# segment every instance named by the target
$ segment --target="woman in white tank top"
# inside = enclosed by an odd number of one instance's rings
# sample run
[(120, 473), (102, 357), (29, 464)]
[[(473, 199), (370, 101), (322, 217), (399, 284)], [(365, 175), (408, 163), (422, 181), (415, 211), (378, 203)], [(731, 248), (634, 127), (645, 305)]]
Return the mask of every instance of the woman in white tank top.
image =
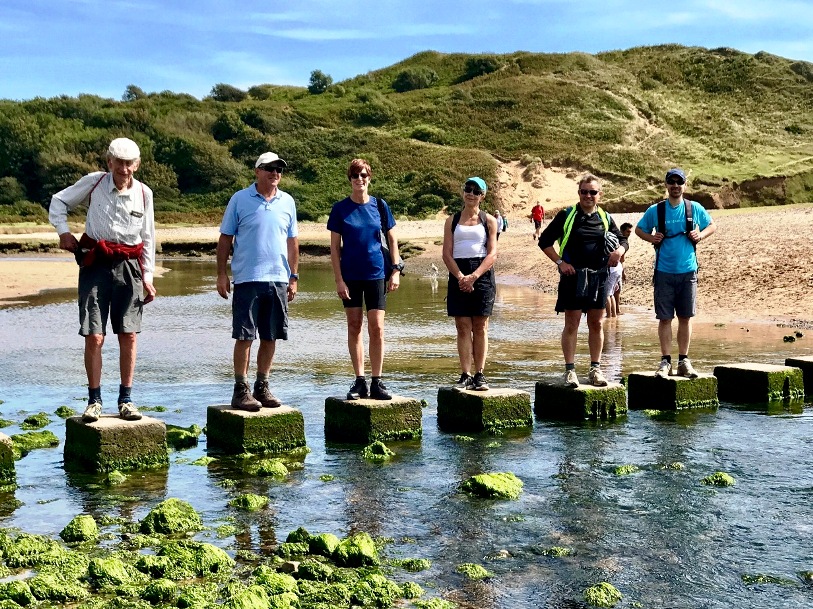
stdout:
[(493, 266), (496, 259), (496, 246), (498, 230), (496, 218), (479, 209), (487, 190), (486, 182), (477, 176), (466, 180), (463, 190), (463, 210), (447, 219), (444, 230), (443, 260), (450, 274), (447, 292), (447, 314), (455, 318), (457, 334), (457, 346), (461, 370), (461, 376), (455, 387), (461, 390), (489, 390), (484, 374), (484, 370), (488, 347), (488, 321), (492, 311), (496, 292), (496, 285)]

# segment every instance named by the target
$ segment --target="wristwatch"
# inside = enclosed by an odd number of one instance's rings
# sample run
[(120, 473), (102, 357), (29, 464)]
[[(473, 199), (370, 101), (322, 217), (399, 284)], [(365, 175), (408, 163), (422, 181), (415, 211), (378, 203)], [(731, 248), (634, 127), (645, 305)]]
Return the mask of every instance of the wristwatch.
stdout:
[(298, 280), (299, 276), (297, 273), (292, 273), (291, 275), (290, 273), (289, 279), (291, 279)]
[(399, 273), (403, 274), (403, 271), (405, 267), (403, 260), (398, 263), (393, 265), (392, 264), (392, 268), (399, 271)]
[(559, 266), (564, 262), (562, 258), (559, 258), (556, 262), (557, 266)]

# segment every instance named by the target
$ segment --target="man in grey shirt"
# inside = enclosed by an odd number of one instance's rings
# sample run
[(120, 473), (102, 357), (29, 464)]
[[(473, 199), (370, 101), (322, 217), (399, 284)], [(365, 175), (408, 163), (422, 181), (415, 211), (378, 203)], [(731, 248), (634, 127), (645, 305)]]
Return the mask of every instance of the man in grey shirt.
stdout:
[[(74, 253), (80, 266), (79, 289), (80, 335), (85, 337), (84, 361), (87, 375), (89, 398), (82, 420), (91, 423), (99, 419), (102, 409), (101, 385), (102, 353), (108, 318), (119, 342), (121, 383), (118, 400), (119, 416), (126, 420), (138, 420), (142, 416), (133, 403), (131, 393), (136, 360), (137, 335), (140, 331), (143, 305), (153, 300), (156, 293), (153, 283), (155, 252), (155, 232), (152, 190), (132, 176), (140, 164), (140, 152), (136, 143), (126, 137), (112, 140), (107, 153), (108, 172), (96, 172), (86, 175), (73, 185), (53, 195), (49, 211), (49, 220), (59, 234), (60, 248)], [(67, 218), (68, 212), (83, 203), (87, 203), (88, 208), (84, 233), (78, 241), (70, 231)]]

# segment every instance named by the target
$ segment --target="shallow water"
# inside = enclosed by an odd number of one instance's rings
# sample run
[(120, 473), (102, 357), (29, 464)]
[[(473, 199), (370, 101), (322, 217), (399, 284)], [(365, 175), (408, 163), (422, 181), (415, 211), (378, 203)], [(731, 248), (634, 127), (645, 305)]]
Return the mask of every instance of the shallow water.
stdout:
[[(588, 585), (607, 580), (624, 594), (624, 607), (638, 601), (645, 607), (804, 607), (813, 605), (813, 589), (797, 579), (796, 572), (813, 569), (813, 416), (804, 405), (740, 408), (725, 403), (719, 410), (683, 413), (671, 420), (655, 420), (638, 411), (615, 423), (567, 424), (536, 421), (533, 429), (461, 443), (436, 428), (436, 389), (458, 377), (453, 323), (445, 316), (443, 291), (432, 293), (429, 280), (408, 275), (388, 306), (385, 378), (393, 392), (426, 400), (422, 441), (389, 444), (398, 456), (387, 465), (362, 461), (359, 448), (325, 444), (323, 432), (324, 397), (343, 394), (353, 379), (346, 351), (344, 316), (327, 266), (303, 266), (300, 293), (291, 308), (290, 340), (278, 345), (271, 387), (284, 402), (303, 410), (310, 455), (284, 482), (249, 477), (225, 462), (202, 467), (187, 463), (206, 454), (205, 436), (198, 448), (172, 453), (167, 470), (136, 474), (120, 487), (104, 488), (96, 476), (67, 475), (62, 466), (62, 447), (35, 451), (17, 463), (18, 491), (0, 498), (0, 525), (54, 536), (79, 511), (141, 519), (158, 501), (175, 496), (191, 502), (211, 527), (235, 517), (245, 532), (219, 540), (212, 530), (198, 536), (229, 550), (265, 551), (297, 527), (343, 535), (356, 529), (396, 539), (387, 549), (388, 556), (431, 558), (432, 569), (418, 574), (395, 573), (396, 579), (417, 581), (431, 592), (474, 607), (576, 607)], [(161, 297), (148, 307), (140, 341), (135, 397), (140, 406), (166, 406), (166, 412), (148, 413), (175, 425), (205, 424), (206, 405), (228, 401), (231, 389), (230, 305), (214, 291), (215, 267), (211, 262), (166, 261), (171, 271), (155, 281)], [(53, 411), (63, 403), (81, 412), (86, 391), (74, 296), (70, 291), (37, 297), (30, 304), (0, 308), (0, 410), (4, 418), (20, 422), (29, 414)], [(559, 338), (563, 321), (553, 313), (553, 297), (524, 287), (501, 285), (491, 326), (488, 377), (492, 386), (512, 386), (532, 392), (536, 379), (561, 372)], [(742, 361), (782, 363), (787, 356), (813, 354), (813, 335), (788, 345), (781, 340), (788, 331), (771, 325), (698, 324), (691, 350), (695, 367), (705, 371), (720, 363)], [(639, 309), (607, 322), (604, 367), (611, 379), (658, 364), (652, 312)], [(526, 483), (518, 501), (479, 501), (455, 492), (460, 480), (483, 471), (513, 471)], [(249, 491), (271, 497), (269, 509), (254, 515), (235, 514), (225, 505), (234, 495)], [(109, 412), (115, 399), (117, 347), (110, 334), (103, 388)], [(464, 561), (484, 564), (496, 577), (480, 583), (464, 582), (453, 568)], [(743, 585), (742, 574), (768, 574), (798, 581), (797, 585)], [(698, 480), (720, 469), (738, 480), (733, 488), (713, 489)], [(572, 548), (574, 555), (556, 559), (540, 553), (551, 545)], [(614, 476), (615, 466), (635, 463), (642, 471), (628, 476)], [(578, 366), (586, 372), (586, 334), (580, 337)], [(48, 429), (64, 440), (64, 422), (54, 415)], [(685, 470), (662, 470), (660, 464), (684, 462)], [(220, 486), (224, 478), (238, 481), (234, 489)], [(508, 550), (510, 558), (494, 559), (499, 550)], [(21, 432), (17, 425), (2, 430), (8, 435)], [(336, 476), (330, 483), (319, 480), (324, 473)]]

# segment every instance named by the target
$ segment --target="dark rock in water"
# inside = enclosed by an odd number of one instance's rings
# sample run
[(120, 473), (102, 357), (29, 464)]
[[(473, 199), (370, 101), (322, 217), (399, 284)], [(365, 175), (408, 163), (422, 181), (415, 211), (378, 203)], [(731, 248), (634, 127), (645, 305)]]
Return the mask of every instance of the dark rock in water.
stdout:
[(795, 333), (795, 337), (797, 338), (801, 338), (805, 335), (800, 331), (796, 331)]

